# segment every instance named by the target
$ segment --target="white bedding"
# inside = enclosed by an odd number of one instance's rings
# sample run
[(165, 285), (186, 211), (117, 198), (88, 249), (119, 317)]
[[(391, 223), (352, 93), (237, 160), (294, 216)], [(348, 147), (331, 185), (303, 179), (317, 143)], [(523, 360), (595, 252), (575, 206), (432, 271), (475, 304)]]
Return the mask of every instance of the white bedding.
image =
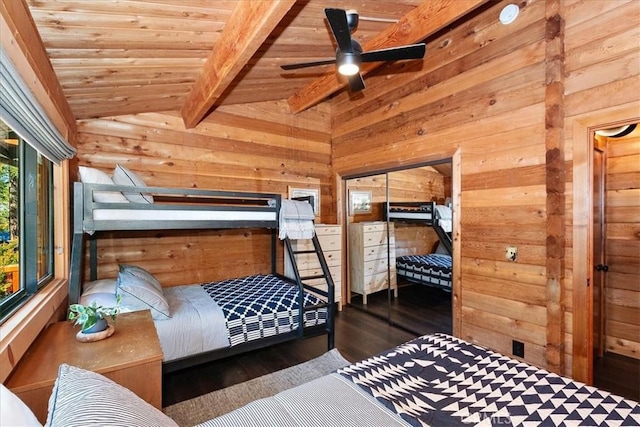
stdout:
[(417, 211), (413, 212), (405, 211), (392, 211), (388, 213), (390, 219), (403, 219), (408, 220), (406, 219), (417, 220), (431, 220), (432, 216), (431, 212), (425, 212)]
[(229, 339), (224, 315), (222, 310), (200, 285), (188, 285), (163, 288), (164, 295), (168, 302), (171, 310), (172, 319), (154, 321), (156, 327), (163, 352), (163, 361), (169, 361), (220, 348), (229, 347)]
[(436, 205), (435, 207), (438, 213), (440, 225), (444, 231), (449, 233), (452, 232), (452, 210), (448, 206), (442, 205)]
[(124, 220), (147, 221), (169, 221), (173, 220), (190, 221), (200, 221), (204, 220), (219, 221), (276, 221), (276, 212), (270, 211), (243, 211), (185, 210), (176, 209), (168, 210), (152, 210), (130, 209), (93, 209), (93, 220)]

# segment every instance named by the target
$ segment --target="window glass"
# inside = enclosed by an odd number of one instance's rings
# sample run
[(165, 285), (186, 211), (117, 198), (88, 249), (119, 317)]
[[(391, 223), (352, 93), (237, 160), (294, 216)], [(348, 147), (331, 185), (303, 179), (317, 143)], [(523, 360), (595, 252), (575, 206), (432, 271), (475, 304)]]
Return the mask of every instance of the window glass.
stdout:
[(51, 202), (52, 176), (52, 163), (38, 152), (37, 155), (37, 201), (38, 205), (37, 224), (37, 266), (36, 275), (38, 283), (49, 278), (53, 272), (52, 258), (53, 258), (51, 249), (53, 245), (52, 236), (52, 218), (51, 214), (52, 210)]
[(19, 138), (3, 124), (3, 138), (0, 142), (0, 269), (0, 302), (15, 294), (20, 290), (19, 267), (19, 145)]

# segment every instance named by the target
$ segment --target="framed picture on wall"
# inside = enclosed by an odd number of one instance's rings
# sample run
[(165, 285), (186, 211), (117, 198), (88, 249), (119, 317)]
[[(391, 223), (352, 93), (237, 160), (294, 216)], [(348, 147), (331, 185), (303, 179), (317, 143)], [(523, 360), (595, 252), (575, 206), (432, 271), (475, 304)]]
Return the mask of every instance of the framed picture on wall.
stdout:
[(313, 209), (315, 216), (320, 216), (320, 193), (319, 188), (297, 188), (289, 187), (289, 198), (312, 196), (313, 198)]
[(371, 213), (372, 192), (370, 191), (349, 191), (350, 203), (350, 213), (356, 215), (354, 214)]

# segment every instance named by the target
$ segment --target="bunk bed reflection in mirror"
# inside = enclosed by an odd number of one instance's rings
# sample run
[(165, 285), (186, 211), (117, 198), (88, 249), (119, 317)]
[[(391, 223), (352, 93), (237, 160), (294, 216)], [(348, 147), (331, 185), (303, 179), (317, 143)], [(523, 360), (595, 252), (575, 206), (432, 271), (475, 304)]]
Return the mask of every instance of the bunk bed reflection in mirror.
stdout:
[(440, 206), (433, 201), (428, 202), (387, 202), (384, 210), (386, 219), (392, 221), (426, 225), (433, 228), (438, 238), (438, 244), (431, 253), (425, 254), (406, 255), (396, 258), (396, 274), (403, 277), (412, 282), (429, 286), (440, 288), (450, 293), (452, 286), (452, 211), (450, 204)]
[[(74, 186), (73, 232), (69, 289), (70, 303), (81, 302), (86, 303), (99, 296), (119, 293), (131, 294), (135, 298), (149, 297), (141, 308), (151, 310), (163, 350), (163, 372), (168, 372), (290, 340), (326, 335), (329, 350), (334, 346), (333, 314), (334, 294), (333, 282), (325, 289), (317, 289), (302, 283), (300, 279), (290, 279), (278, 273), (276, 268), (277, 232), (282, 201), (279, 194), (154, 187), (145, 186), (142, 192), (154, 197), (151, 203), (134, 203), (114, 196), (140, 193), (141, 187), (77, 182)], [(163, 287), (151, 273), (137, 266), (120, 265), (120, 272), (115, 280), (97, 280), (97, 244), (104, 231), (224, 229), (231, 229), (264, 228), (271, 230), (271, 273), (254, 275), (215, 282)], [(85, 241), (89, 237), (89, 282), (82, 283)]]
[(357, 214), (370, 213), (371, 211), (372, 195), (372, 191), (361, 191), (349, 190), (349, 199), (350, 213), (353, 215)]

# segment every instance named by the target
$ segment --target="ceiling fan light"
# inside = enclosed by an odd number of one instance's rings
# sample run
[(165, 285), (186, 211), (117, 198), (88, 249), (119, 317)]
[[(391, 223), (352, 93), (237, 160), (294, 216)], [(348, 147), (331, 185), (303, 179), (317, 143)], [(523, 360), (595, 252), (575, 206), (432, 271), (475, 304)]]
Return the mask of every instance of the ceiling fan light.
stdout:
[(356, 75), (359, 71), (360, 59), (359, 55), (355, 55), (350, 53), (340, 55), (338, 59), (338, 71), (341, 75), (348, 76)]
[(341, 64), (338, 68), (338, 72), (342, 75), (347, 76), (351, 76), (357, 74), (359, 71), (359, 66), (356, 64), (351, 63), (347, 63), (345, 64)]

